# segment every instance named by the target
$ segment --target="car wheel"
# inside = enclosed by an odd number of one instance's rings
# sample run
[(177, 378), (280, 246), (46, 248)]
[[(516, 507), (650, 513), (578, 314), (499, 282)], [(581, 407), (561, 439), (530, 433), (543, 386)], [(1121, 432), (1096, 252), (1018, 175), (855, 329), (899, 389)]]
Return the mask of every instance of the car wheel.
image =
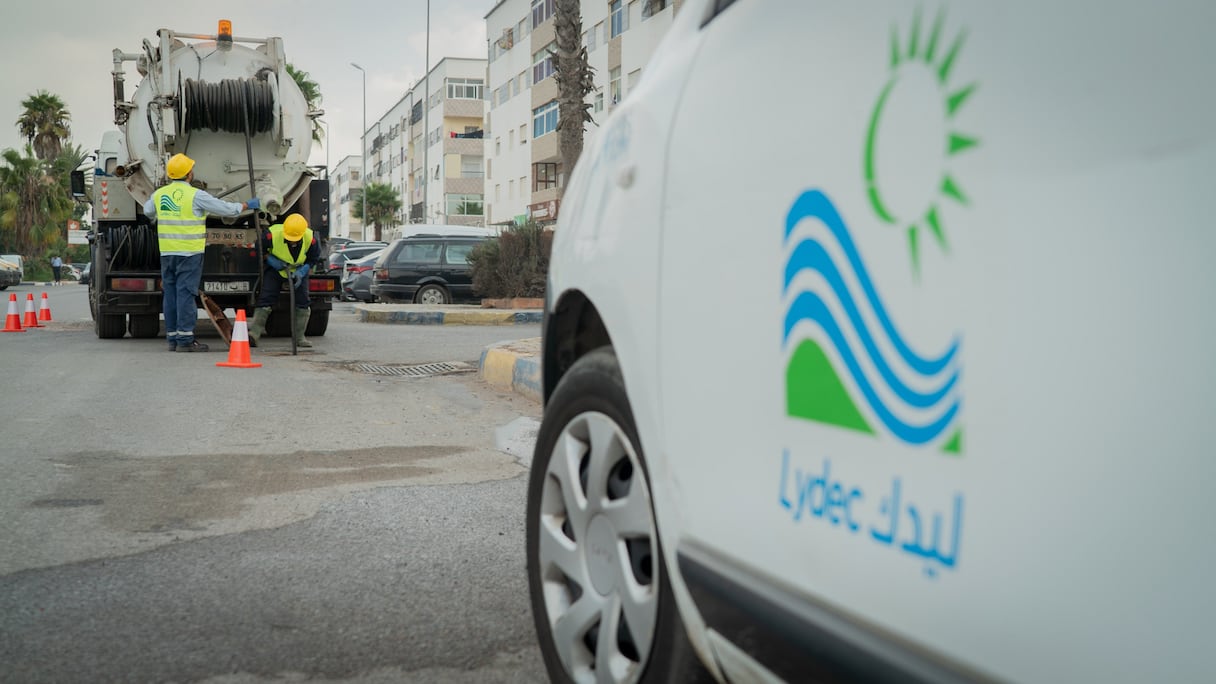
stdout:
[(427, 285), (420, 288), (415, 297), (415, 301), (420, 304), (441, 305), (450, 303), (450, 298), (447, 292), (443, 287), (436, 285)]
[(552, 682), (661, 682), (709, 680), (708, 672), (697, 662), (677, 610), (662, 558), (646, 468), (616, 355), (608, 348), (594, 351), (575, 363), (562, 379), (550, 400), (539, 432), (530, 475), (526, 521), (528, 574), (533, 616), (543, 657)]

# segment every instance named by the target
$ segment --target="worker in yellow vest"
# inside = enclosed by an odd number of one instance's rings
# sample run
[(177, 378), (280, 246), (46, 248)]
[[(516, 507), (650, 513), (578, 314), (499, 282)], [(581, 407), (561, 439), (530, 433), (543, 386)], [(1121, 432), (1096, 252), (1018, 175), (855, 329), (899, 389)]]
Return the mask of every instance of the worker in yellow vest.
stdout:
[(320, 257), (320, 246), (304, 217), (296, 212), (285, 218), (282, 223), (271, 226), (262, 238), (263, 251), (266, 257), (261, 286), (252, 322), (248, 330), (250, 344), (255, 347), (263, 333), (274, 304), (278, 298), (284, 281), (290, 281), (295, 292), (294, 335), (296, 347), (311, 348), (312, 344), (303, 337), (310, 317), (309, 278), (310, 264), (316, 263)]
[(163, 292), (163, 309), (168, 350), (182, 352), (206, 352), (209, 346), (195, 340), (194, 334), (198, 305), (196, 301), (203, 269), (203, 257), (206, 241), (206, 218), (210, 214), (234, 218), (249, 209), (259, 209), (260, 201), (255, 197), (244, 203), (233, 203), (220, 200), (192, 185), (194, 160), (179, 152), (168, 161), (166, 171), (171, 182), (155, 191), (143, 207), (146, 217), (156, 220)]

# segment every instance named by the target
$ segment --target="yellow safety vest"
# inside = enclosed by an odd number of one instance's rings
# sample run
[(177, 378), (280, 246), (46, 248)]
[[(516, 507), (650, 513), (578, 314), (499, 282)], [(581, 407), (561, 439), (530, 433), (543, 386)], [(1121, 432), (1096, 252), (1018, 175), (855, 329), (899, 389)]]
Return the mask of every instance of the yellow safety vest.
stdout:
[(194, 214), (193, 201), (198, 189), (183, 181), (176, 181), (159, 189), (153, 194), (157, 215), (157, 230), (159, 250), (162, 255), (186, 255), (204, 253), (206, 240), (206, 216)]
[[(298, 257), (292, 257), (287, 241), (283, 235), (284, 225), (276, 224), (269, 228), (272, 238), (270, 254), (276, 257), (294, 268), (304, 264), (307, 258), (307, 253), (313, 242), (313, 232), (307, 228), (302, 238)], [(279, 270), (280, 275), (285, 278), (289, 277), (286, 270)]]

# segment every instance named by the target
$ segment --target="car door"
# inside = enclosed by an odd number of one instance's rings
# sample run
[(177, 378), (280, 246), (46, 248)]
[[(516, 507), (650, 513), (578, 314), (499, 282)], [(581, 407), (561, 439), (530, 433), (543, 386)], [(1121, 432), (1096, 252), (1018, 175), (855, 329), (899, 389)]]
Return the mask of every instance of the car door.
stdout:
[(454, 240), (447, 243), (445, 247), (442, 276), (446, 283), (450, 293), (454, 299), (469, 299), (473, 296), (472, 272), (467, 258), (480, 241), (474, 240)]
[(400, 287), (411, 288), (410, 292), (422, 283), (436, 280), (442, 276), (442, 242), (438, 240), (411, 240), (403, 243), (389, 266), (389, 283), (394, 286), (394, 290), (400, 292)]
[(1213, 166), (1210, 114), (1214, 103), (1204, 37), (1216, 11), (1203, 3), (1163, 2), (1102, 15), (1041, 0), (920, 7), (895, 1), (770, 3), (738, 0), (705, 26), (705, 45), (689, 76), (670, 144), (664, 219), (660, 349), (666, 446), (685, 527), (681, 545), (701, 568), (733, 567), (742, 587), (763, 588), (780, 613), (842, 620), (854, 634), (886, 634), (882, 654), (907, 641), (937, 658), (1010, 681), (1147, 681), (1170, 672), (1211, 672), (1199, 634), (1209, 634), (1211, 544), (1201, 507), (1210, 487), (1214, 368), (1207, 345), (1213, 273), (1205, 262), (1216, 246), (1202, 197)]

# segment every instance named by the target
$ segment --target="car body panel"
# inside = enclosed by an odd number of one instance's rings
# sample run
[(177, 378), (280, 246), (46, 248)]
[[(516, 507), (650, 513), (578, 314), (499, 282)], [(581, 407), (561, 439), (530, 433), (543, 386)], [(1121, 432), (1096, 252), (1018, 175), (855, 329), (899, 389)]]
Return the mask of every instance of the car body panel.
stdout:
[[(1163, 671), (1202, 679), (1206, 617), (1216, 607), (1204, 572), (1216, 561), (1197, 510), (1216, 474), (1207, 454), (1216, 432), (1207, 415), (1216, 403), (1216, 369), (1206, 349), (1213, 325), (1201, 315), (1216, 280), (1206, 261), (1216, 248), (1199, 199), (1216, 168), (1209, 117), (1216, 100), (1207, 72), (1205, 27), (1216, 21), (1216, 9), (1177, 1), (1104, 13), (1037, 0), (1012, 6), (961, 4), (922, 13), (904, 3), (773, 3), (739, 0), (701, 28), (701, 5), (688, 4), (639, 85), (609, 118), (571, 177), (554, 242), (546, 335), (574, 295), (595, 305), (617, 352), (651, 473), (654, 503), (669, 569), (683, 547), (743, 578), (840, 617), (849, 629), (902, 644), (948, 671), (1022, 681), (1144, 681)], [(672, 583), (693, 642), (703, 653), (710, 639), (682, 576)], [(755, 674), (742, 649), (718, 660), (737, 678)]]

